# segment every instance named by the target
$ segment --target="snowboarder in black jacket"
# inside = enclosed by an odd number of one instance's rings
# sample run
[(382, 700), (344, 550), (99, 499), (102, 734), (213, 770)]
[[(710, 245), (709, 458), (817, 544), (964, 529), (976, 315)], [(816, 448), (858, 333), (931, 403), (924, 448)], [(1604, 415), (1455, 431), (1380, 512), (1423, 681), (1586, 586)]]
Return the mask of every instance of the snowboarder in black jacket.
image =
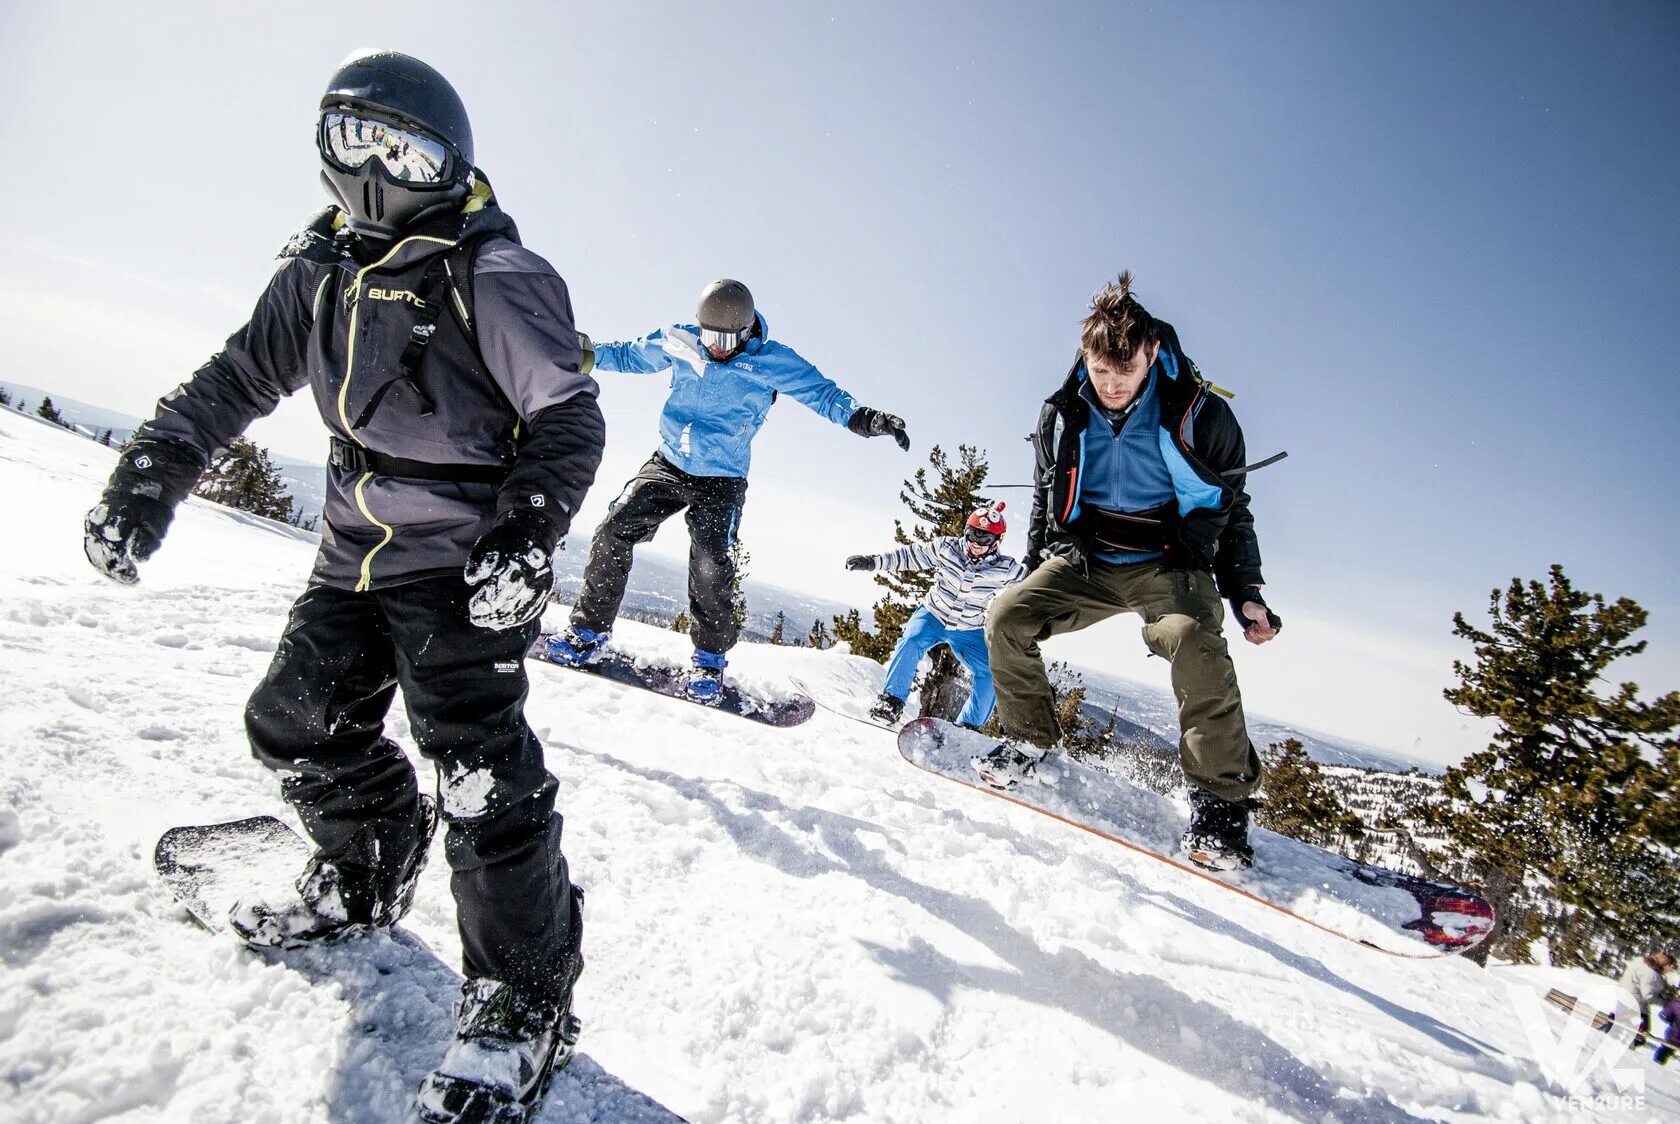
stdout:
[(986, 621), (999, 718), (1010, 739), (972, 763), (983, 779), (1001, 788), (1034, 779), (1040, 759), (1061, 739), (1056, 706), (1038, 643), (1127, 611), (1143, 616), (1145, 643), (1170, 663), (1181, 728), (1181, 760), (1191, 785), (1192, 822), (1183, 842), (1187, 856), (1198, 865), (1220, 870), (1249, 865), (1248, 819), (1262, 764), (1248, 736), (1235, 671), (1221, 629), (1223, 595), (1248, 642), (1269, 643), (1281, 625), (1262, 597), (1261, 561), (1247, 494), (1244, 436), (1232, 412), (1184, 354), (1173, 326), (1152, 317), (1132, 295), (1130, 273), (1096, 295), (1065, 383), (1045, 401), (1033, 439), (1036, 453), (1035, 489), (1026, 560), (1029, 576), (994, 599)]
[[(250, 945), (284, 948), (398, 920), (408, 908), (439, 814), (445, 822), (466, 979), (456, 1044), (421, 1089), (421, 1117), (440, 1120), (534, 1104), (576, 1034), (569, 999), (582, 965), (580, 892), (571, 884), (555, 804), (557, 784), (522, 713), (528, 686), (523, 662), (552, 584), (551, 557), (596, 474), (605, 438), (595, 381), (585, 375), (567, 287), (548, 262), (526, 249), (474, 163), (470, 125), (460, 97), (437, 71), (410, 56), (380, 51), (355, 54), (336, 71), (321, 102), (317, 136), (323, 181), (336, 202), (293, 236), (249, 321), (137, 431), (86, 523), (85, 550), (95, 568), (125, 584), (158, 548), (175, 510), (214, 455), (284, 396), (309, 386), (332, 438), (322, 542), (308, 587), (294, 605), (270, 669), (248, 703), (245, 722), (255, 757), (281, 776), (281, 789), (318, 848), (289, 894), (239, 903), (230, 922)], [(400, 685), (420, 752), (437, 766), (438, 803), (421, 796), (410, 760), (383, 732), (383, 719)]]

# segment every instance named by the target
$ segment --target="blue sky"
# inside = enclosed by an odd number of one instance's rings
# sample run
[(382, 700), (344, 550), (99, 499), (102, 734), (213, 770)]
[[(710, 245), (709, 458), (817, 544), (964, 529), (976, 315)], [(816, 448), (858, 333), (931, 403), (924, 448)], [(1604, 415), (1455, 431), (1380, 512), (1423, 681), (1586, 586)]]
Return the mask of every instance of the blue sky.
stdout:
[[(1437, 700), (1463, 647), (1449, 636), (1455, 608), (1480, 616), (1490, 589), (1560, 562), (1581, 587), (1635, 598), (1653, 613), (1652, 652), (1628, 668), (1651, 692), (1680, 686), (1680, 603), (1671, 563), (1680, 550), (1676, 308), (1680, 257), (1680, 8), (1629, 4), (1047, 4), (612, 4), (427, 5), (359, 6), (8, 6), (0, 15), (0, 142), (21, 196), (0, 227), (29, 268), (0, 279), (0, 357), (10, 377), (136, 413), (191, 370), (248, 311), (287, 232), (324, 201), (309, 135), (322, 83), (351, 47), (383, 44), (421, 55), (453, 79), (473, 115), (479, 159), (531, 245), (567, 277), (582, 328), (609, 340), (689, 317), (702, 284), (724, 274), (749, 283), (774, 331), (859, 398), (908, 419), (915, 452), (857, 438), (786, 402), (759, 437), (744, 532), (761, 577), (869, 603), (874, 587), (838, 569), (845, 554), (888, 544), (898, 484), (934, 442), (985, 447), (998, 482), (1027, 480), (1026, 430), (1067, 367), (1088, 295), (1124, 267), (1212, 381), (1233, 389), (1252, 455), (1291, 454), (1250, 481), (1273, 602), (1290, 624), (1279, 643), (1238, 658), (1251, 708), (1429, 757), (1456, 757), (1482, 737)], [(663, 380), (619, 375), (605, 386), (610, 455), (582, 521), (590, 524), (653, 445)], [(1156, 681), (1133, 625), (1114, 622), (1051, 652)], [(322, 443), (307, 401), (293, 401), (253, 433), (278, 451), (311, 456)], [(656, 545), (679, 550), (679, 523)]]

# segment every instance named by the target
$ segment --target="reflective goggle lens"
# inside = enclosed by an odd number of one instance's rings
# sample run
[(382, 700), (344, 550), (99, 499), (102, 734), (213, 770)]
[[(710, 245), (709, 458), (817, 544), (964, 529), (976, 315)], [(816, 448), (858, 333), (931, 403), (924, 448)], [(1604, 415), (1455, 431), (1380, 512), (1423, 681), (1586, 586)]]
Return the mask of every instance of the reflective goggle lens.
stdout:
[(327, 113), (321, 118), (320, 147), (326, 158), (345, 171), (356, 171), (375, 158), (381, 160), (389, 174), (398, 181), (433, 185), (443, 181), (449, 162), (449, 150), (438, 140), (390, 124), (343, 113)]
[(733, 350), (743, 342), (747, 334), (746, 330), (736, 331), (720, 331), (701, 327), (700, 332), (700, 340), (707, 347), (725, 350)]
[(989, 546), (995, 543), (999, 538), (998, 534), (976, 527), (966, 527), (964, 536), (967, 541), (976, 545)]

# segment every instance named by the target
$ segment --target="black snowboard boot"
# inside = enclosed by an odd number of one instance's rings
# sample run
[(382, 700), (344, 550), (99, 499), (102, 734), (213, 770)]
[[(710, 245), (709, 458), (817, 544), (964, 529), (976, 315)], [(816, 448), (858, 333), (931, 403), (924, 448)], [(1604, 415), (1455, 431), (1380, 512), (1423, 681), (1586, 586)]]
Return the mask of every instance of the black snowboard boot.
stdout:
[(1026, 742), (1011, 738), (1003, 741), (987, 753), (970, 757), (970, 765), (987, 785), (1000, 789), (1010, 789), (1024, 783), (1044, 783), (1037, 773), (1038, 767), (1050, 754)]
[(554, 1072), (565, 1067), (574, 1051), (580, 1027), (568, 1006), (521, 994), (508, 984), (488, 978), (467, 979), (455, 1008), (457, 1023), (455, 1037), (440, 1066), (422, 1081), (417, 1100), (418, 1118), (428, 1124), (514, 1124), (528, 1120), (539, 1107)]
[(902, 714), (906, 700), (883, 691), (868, 712), (870, 718), (875, 721), (890, 725), (897, 723)]
[(245, 943), (256, 948), (288, 949), (337, 938), (365, 927), (389, 927), (409, 911), (438, 823), (438, 807), (432, 797), (421, 795), (417, 814), (419, 839), (389, 898), (358, 907), (359, 894), (345, 886), (344, 872), (332, 861), (315, 855), (288, 892), (270, 897), (252, 897), (237, 902), (228, 917), (232, 928)]
[(1226, 871), (1253, 866), (1254, 854), (1248, 840), (1249, 814), (1260, 805), (1254, 800), (1227, 801), (1200, 787), (1192, 787), (1190, 791), (1191, 823), (1183, 838), (1184, 852), (1193, 864), (1211, 871)]

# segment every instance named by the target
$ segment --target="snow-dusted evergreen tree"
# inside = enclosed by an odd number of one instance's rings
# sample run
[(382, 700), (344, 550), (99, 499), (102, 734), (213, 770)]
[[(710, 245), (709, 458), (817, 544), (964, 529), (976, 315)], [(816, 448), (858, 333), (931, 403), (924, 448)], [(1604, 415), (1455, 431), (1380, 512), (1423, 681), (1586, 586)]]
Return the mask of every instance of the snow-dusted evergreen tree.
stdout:
[(1447, 771), (1440, 800), (1419, 810), (1423, 821), (1449, 838), (1451, 859), (1438, 858), (1443, 867), (1474, 879), (1502, 917), (1491, 944), (1493, 954), (1525, 962), (1533, 939), (1547, 937), (1553, 962), (1602, 968), (1675, 938), (1680, 920), (1680, 746), (1680, 691), (1643, 703), (1633, 682), (1611, 685), (1604, 674), (1615, 660), (1644, 651), (1645, 642), (1629, 640), (1648, 621), (1637, 602), (1578, 591), (1555, 564), (1546, 584), (1516, 580), (1490, 597), (1491, 629), (1479, 629), (1455, 613), (1455, 634), (1474, 644), (1475, 662), (1454, 661), (1459, 685), (1444, 692), (1449, 702), (1498, 724), (1490, 745)]
[(771, 644), (780, 645), (784, 644), (784, 633), (786, 621), (785, 611), (778, 611), (769, 640)]
[(1299, 739), (1290, 738), (1283, 742), (1272, 744), (1263, 755), (1266, 766), (1262, 792), (1263, 807), (1255, 819), (1259, 826), (1319, 846), (1335, 850), (1349, 850), (1365, 835), (1365, 826), (1357, 815), (1348, 810), (1322, 773), (1317, 762), (1310, 757)]
[(818, 649), (825, 649), (832, 646), (835, 642), (826, 625), (820, 618), (816, 618), (806, 638), (806, 646)]
[(0, 386), (0, 407), (10, 407), (12, 403), (12, 394), (5, 388)]
[(45, 396), (36, 411), (36, 415), (52, 423), (62, 426), (67, 424), (61, 413), (57, 410), (50, 396)]
[(674, 631), (678, 633), (685, 634), (689, 631), (691, 622), (686, 610), (679, 610), (670, 627)]
[(291, 516), (293, 500), (285, 491), (285, 484), (266, 451), (244, 437), (234, 439), (223, 453), (212, 462), (194, 489), (194, 493), (206, 499), (268, 518), (285, 521)]
[(731, 544), (728, 554), (733, 564), (733, 576), (730, 589), (734, 624), (738, 630), (745, 627), (748, 616), (748, 611), (744, 588), (744, 582), (750, 570), (750, 554), (742, 542), (738, 539)]

